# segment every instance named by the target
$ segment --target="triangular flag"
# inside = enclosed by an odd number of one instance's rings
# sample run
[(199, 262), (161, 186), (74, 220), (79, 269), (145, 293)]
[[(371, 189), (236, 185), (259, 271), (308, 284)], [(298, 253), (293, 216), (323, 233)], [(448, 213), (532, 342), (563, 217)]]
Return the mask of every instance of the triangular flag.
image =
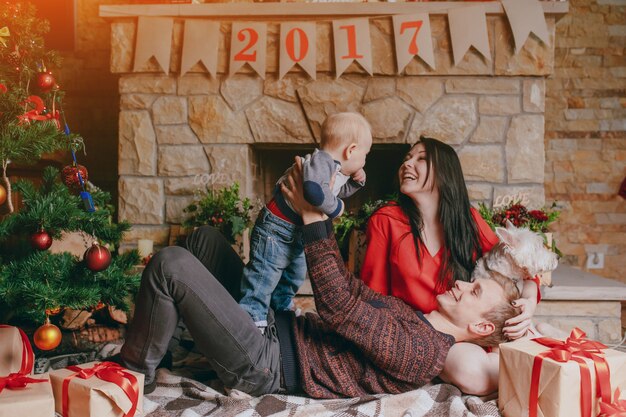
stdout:
[(184, 38), (182, 50), (181, 67), (180, 74), (183, 75), (193, 67), (198, 62), (202, 63), (213, 77), (217, 76), (217, 70), (218, 52), (220, 23), (203, 20), (187, 19), (185, 21)]
[(333, 31), (335, 63), (336, 78), (339, 78), (348, 66), (355, 60), (371, 75), (373, 74), (372, 65), (372, 58), (369, 25), (369, 20), (365, 18), (360, 19), (338, 20), (333, 20)]
[(153, 55), (165, 73), (169, 73), (170, 58), (172, 38), (173, 18), (161, 17), (147, 17), (139, 16), (137, 26), (137, 35), (133, 71), (138, 71)]
[(281, 23), (280, 36), (279, 71), (279, 80), (297, 63), (314, 81), (316, 78), (316, 27), (315, 23), (299, 22), (287, 22)]
[(526, 0), (522, 1), (516, 0), (501, 0), (512, 30), (515, 46), (515, 54), (519, 53), (530, 33), (532, 32), (547, 45), (549, 45), (549, 35), (543, 9), (541, 3), (536, 0)]
[(232, 28), (229, 69), (229, 75), (234, 75), (246, 62), (258, 73), (261, 78), (265, 79), (266, 49), (267, 28), (266, 23), (250, 22), (232, 22)]
[(471, 46), (474, 46), (487, 60), (491, 61), (486, 19), (484, 6), (479, 4), (471, 6), (452, 9), (448, 10), (448, 15), (449, 27), (452, 44), (454, 63), (456, 66), (462, 59)]
[(429, 15), (425, 13), (405, 15), (394, 15), (392, 18), (393, 22), (395, 45), (398, 73), (399, 75), (416, 54), (433, 69), (435, 69), (435, 63), (433, 50)]

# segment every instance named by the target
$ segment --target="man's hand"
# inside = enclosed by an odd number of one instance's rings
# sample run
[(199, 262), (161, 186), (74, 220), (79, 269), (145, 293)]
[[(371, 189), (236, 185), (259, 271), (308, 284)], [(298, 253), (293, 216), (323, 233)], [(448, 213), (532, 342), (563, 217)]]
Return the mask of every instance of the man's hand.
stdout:
[(364, 169), (361, 168), (361, 169), (354, 173), (351, 177), (353, 180), (359, 183), (364, 183), (366, 180), (366, 174), (364, 170)]
[(517, 316), (510, 319), (505, 322), (504, 333), (509, 339), (514, 340), (519, 338), (525, 335), (531, 324), (531, 320), (537, 307), (536, 298), (520, 298), (513, 302), (516, 307), (521, 307), (522, 313)]

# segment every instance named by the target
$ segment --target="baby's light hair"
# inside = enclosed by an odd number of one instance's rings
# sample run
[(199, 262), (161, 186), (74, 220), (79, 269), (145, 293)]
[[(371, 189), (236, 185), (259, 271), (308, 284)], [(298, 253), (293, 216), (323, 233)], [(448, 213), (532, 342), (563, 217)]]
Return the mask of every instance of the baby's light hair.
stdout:
[(371, 138), (371, 129), (370, 125), (367, 121), (361, 114), (353, 112), (343, 112), (330, 115), (326, 118), (322, 125), (321, 140), (320, 146), (322, 149), (327, 147), (334, 148), (343, 145), (347, 145), (354, 143), (360, 144), (364, 138)]

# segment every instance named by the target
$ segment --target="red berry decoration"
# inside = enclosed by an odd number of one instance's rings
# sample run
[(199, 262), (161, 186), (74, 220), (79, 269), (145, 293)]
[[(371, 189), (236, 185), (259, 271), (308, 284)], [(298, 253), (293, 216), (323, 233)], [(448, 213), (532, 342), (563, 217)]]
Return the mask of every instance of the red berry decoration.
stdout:
[(94, 272), (98, 272), (106, 269), (110, 265), (111, 261), (111, 254), (109, 250), (104, 246), (99, 245), (97, 242), (94, 242), (92, 246), (88, 249), (86, 251), (84, 255), (84, 260), (87, 268)]
[(37, 84), (39, 88), (42, 92), (47, 92), (51, 90), (54, 86), (56, 83), (56, 81), (53, 76), (51, 72), (42, 72), (38, 74), (37, 79)]
[(71, 165), (64, 167), (61, 174), (63, 183), (70, 189), (74, 191), (78, 191), (83, 190), (79, 179), (79, 172), (82, 179), (84, 184), (86, 184), (88, 177), (88, 173), (86, 167), (79, 165)]
[(31, 244), (33, 248), (41, 251), (46, 250), (51, 246), (53, 241), (51, 237), (47, 232), (42, 229), (31, 236)]

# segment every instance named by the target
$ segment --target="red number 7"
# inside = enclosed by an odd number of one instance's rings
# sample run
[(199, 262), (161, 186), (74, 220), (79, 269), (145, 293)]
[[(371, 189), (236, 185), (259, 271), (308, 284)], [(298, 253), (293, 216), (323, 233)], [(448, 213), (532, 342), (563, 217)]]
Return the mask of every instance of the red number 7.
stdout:
[(416, 38), (419, 31), (422, 25), (423, 21), (408, 21), (402, 22), (400, 29), (400, 34), (402, 35), (406, 29), (415, 28), (415, 31), (412, 37), (411, 41), (409, 45), (409, 53), (414, 55), (418, 53), (418, 47), (416, 42)]

